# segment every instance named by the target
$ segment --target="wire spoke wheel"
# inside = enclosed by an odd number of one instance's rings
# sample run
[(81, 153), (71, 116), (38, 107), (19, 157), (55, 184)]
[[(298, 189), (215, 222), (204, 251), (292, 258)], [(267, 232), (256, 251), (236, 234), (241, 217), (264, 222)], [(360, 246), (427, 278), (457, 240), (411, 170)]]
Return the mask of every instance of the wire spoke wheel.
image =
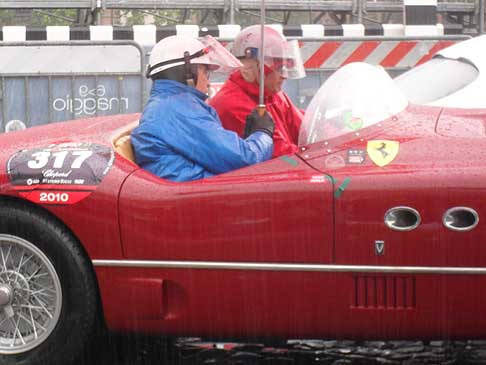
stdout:
[(30, 350), (38, 346), (48, 338), (58, 323), (62, 306), (62, 292), (60, 280), (53, 265), (47, 256), (38, 248), (28, 241), (19, 237), (6, 234), (0, 234), (0, 354), (19, 354)]
[(63, 223), (46, 211), (27, 203), (0, 197), (0, 365), (72, 365), (81, 356), (90, 353), (94, 334), (103, 326), (95, 275), (88, 256), (81, 244)]

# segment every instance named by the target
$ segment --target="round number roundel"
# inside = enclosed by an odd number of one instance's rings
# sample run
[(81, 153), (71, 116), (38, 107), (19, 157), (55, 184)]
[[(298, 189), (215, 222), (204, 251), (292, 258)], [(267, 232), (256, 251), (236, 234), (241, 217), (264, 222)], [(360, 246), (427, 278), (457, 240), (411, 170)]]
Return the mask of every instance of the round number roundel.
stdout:
[(36, 203), (51, 204), (73, 204), (85, 198), (93, 192), (110, 169), (114, 160), (114, 153), (112, 149), (106, 146), (92, 143), (63, 143), (27, 150), (22, 150), (11, 156), (7, 164), (7, 171), (11, 183), (20, 195)]

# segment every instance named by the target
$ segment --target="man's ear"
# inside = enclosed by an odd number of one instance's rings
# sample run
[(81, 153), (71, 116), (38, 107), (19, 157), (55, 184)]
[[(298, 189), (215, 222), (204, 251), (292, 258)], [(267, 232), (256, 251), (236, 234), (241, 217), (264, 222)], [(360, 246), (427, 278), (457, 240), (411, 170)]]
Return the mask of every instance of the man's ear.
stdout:
[[(203, 91), (203, 90), (207, 90), (209, 82), (209, 81), (206, 77), (202, 77), (205, 73), (205, 71), (203, 67), (198, 65), (196, 71), (197, 73), (195, 77), (196, 78), (194, 87), (200, 91), (207, 93), (207, 91)], [(201, 85), (200, 82), (204, 82), (202, 81), (205, 80), (206, 85)]]

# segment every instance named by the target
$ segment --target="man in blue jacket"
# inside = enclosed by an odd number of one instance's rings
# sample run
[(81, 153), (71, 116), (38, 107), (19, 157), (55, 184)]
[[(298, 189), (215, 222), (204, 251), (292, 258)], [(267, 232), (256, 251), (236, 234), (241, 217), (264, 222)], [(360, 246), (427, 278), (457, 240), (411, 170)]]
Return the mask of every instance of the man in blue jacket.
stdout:
[(247, 138), (242, 139), (234, 132), (224, 129), (215, 110), (204, 102), (207, 98), (209, 70), (230, 71), (241, 66), (238, 60), (213, 38), (209, 37), (202, 41), (191, 38), (172, 36), (162, 40), (155, 45), (152, 51), (147, 74), (153, 81), (150, 97), (143, 112), (139, 125), (132, 133), (131, 139), (137, 164), (158, 176), (173, 181), (190, 181), (208, 177), (267, 160), (272, 157), (274, 124), (270, 115), (266, 112), (262, 117), (255, 110), (247, 117)]

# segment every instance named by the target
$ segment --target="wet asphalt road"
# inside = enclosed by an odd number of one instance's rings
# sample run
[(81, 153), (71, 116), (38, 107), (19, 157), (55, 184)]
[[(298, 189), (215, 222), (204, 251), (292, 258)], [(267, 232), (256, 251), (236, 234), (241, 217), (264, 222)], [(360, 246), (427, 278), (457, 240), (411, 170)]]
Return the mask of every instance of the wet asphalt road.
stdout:
[(169, 342), (159, 337), (139, 337), (116, 334), (110, 334), (96, 339), (97, 347), (95, 352), (80, 359), (75, 365), (187, 365), (210, 364), (233, 365), (296, 365), (319, 364), (333, 365), (356, 364), (405, 364), (409, 365), (430, 364), (486, 364), (486, 341), (359, 341), (307, 340), (290, 340), (285, 344), (266, 346), (259, 344), (234, 344), (224, 349), (219, 345), (213, 347), (208, 344), (201, 346), (197, 339), (179, 338)]

